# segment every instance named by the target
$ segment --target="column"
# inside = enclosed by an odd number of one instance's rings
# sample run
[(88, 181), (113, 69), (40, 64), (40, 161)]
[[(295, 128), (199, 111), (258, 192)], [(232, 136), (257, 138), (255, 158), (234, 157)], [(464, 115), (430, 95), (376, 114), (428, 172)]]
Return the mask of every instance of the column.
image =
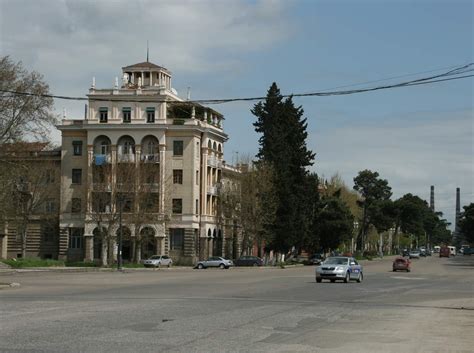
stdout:
[[(111, 189), (112, 195), (115, 194), (116, 190), (116, 180), (117, 160), (117, 145), (113, 144), (115, 145), (111, 145), (111, 181), (110, 179), (111, 185)], [(111, 212), (115, 212), (115, 204), (111, 204), (110, 207), (111, 208)], [(113, 196), (112, 199), (113, 201)]]
[(153, 77), (151, 69), (149, 73), (150, 77), (149, 87), (150, 85), (150, 87), (153, 86)]
[(7, 259), (8, 255), (8, 224), (5, 222), (3, 229), (3, 233), (1, 236), (0, 234), (1, 248), (0, 258), (5, 259)]
[[(165, 208), (165, 194), (164, 196), (165, 190), (165, 173), (166, 173), (165, 169), (166, 169), (165, 163), (166, 143), (165, 145), (164, 143), (159, 145), (160, 161), (160, 196), (159, 194), (160, 201), (159, 199), (160, 205), (160, 213), (164, 214)], [(165, 233), (166, 235), (166, 231), (165, 229)]]
[(86, 193), (86, 215), (90, 213), (92, 210), (92, 201), (93, 179), (93, 169), (94, 161), (93, 163), (94, 156), (93, 145), (88, 145), (87, 148), (88, 159), (87, 180), (87, 185), (88, 185)]
[(94, 260), (94, 256), (93, 239), (94, 239), (93, 234), (84, 234), (84, 261), (87, 262), (91, 262)]
[(201, 141), (201, 148), (202, 152), (201, 154), (202, 158), (201, 179), (201, 183), (202, 195), (200, 195), (201, 207), (201, 213), (203, 214), (207, 214), (207, 192), (208, 188), (207, 181), (207, 167), (208, 151), (202, 140)]

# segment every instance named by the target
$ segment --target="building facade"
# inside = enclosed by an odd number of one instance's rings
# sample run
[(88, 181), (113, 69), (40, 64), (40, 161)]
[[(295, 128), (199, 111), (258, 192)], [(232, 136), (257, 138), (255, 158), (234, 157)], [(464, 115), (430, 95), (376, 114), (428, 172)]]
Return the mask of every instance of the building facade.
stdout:
[(117, 257), (117, 239), (122, 238), (122, 258), (126, 261), (136, 261), (153, 254), (166, 254), (172, 256), (176, 263), (189, 264), (210, 255), (232, 256), (238, 246), (238, 228), (225, 226), (219, 214), (219, 189), (225, 170), (234, 175), (231, 167), (226, 167), (223, 160), (224, 144), (228, 138), (223, 129), (223, 115), (213, 109), (184, 101), (171, 86), (172, 78), (169, 70), (149, 62), (144, 62), (122, 68), (121, 84), (117, 77), (113, 88), (97, 89), (94, 79), (89, 92), (84, 120), (64, 120), (58, 127), (62, 134), (59, 233), (60, 243), (58, 257), (78, 261), (114, 261)]

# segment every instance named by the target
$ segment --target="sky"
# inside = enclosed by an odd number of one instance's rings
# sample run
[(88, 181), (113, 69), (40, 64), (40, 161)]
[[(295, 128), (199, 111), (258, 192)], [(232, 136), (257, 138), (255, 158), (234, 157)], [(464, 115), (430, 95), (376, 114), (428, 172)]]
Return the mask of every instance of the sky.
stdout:
[[(405, 76), (372, 84), (386, 84), (444, 72), (448, 68), (474, 62), (474, 2), (465, 0), (390, 0), (331, 1), (309, 0), (241, 0), (108, 1), (24, 0), (0, 0), (0, 54), (22, 62), (26, 68), (42, 73), (53, 94), (85, 97), (94, 75), (97, 88), (112, 88), (116, 76), (121, 77), (121, 67), (146, 60), (147, 39), (151, 62), (167, 68), (173, 73), (173, 86), (184, 99), (189, 86), (192, 99), (264, 96), (272, 82), (276, 82), (283, 94), (312, 92), (395, 77)], [(376, 171), (390, 183), (394, 200), (409, 192), (429, 201), (430, 185), (435, 185), (435, 207), (453, 224), (455, 215), (455, 189), (461, 188), (461, 206), (474, 202), (474, 78), (345, 96), (294, 98), (295, 103), (303, 107), (308, 124), (307, 147), (317, 154), (311, 170), (327, 178), (337, 173), (350, 188), (358, 172), (365, 169)], [(225, 160), (234, 164), (246, 156), (254, 156), (258, 150), (258, 137), (253, 128), (252, 102), (237, 102), (212, 106), (225, 115), (224, 130), (230, 137), (225, 146)], [(69, 119), (82, 119), (84, 114), (84, 102), (55, 100), (55, 109), (60, 116), (65, 108)], [(52, 138), (59, 142), (59, 133), (52, 130)], [(367, 84), (350, 88), (371, 86)]]

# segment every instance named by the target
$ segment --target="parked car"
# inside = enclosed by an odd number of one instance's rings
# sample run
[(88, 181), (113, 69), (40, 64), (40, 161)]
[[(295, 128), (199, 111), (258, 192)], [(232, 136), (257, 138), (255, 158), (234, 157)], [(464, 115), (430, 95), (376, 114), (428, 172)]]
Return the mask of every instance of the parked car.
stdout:
[(325, 259), (324, 255), (320, 253), (315, 253), (317, 254), (313, 254), (308, 260), (308, 264), (311, 265), (318, 265), (322, 263)]
[(196, 264), (195, 268), (200, 269), (204, 269), (210, 267), (218, 267), (222, 269), (227, 269), (231, 266), (233, 266), (233, 262), (230, 260), (219, 257), (213, 256), (215, 257), (210, 257), (206, 260), (202, 261), (200, 261)]
[(428, 249), (425, 251), (426, 256), (432, 256), (432, 250)]
[(404, 249), (402, 253), (403, 258), (404, 257), (408, 257), (410, 252), (409, 250), (405, 249)]
[(148, 259), (144, 260), (143, 263), (145, 267), (151, 267), (158, 268), (162, 266), (172, 267), (172, 260), (169, 256), (163, 255), (153, 255)]
[(426, 250), (422, 249), (418, 252), (420, 253), (420, 257), (426, 257), (427, 255), (426, 254)]
[(449, 259), (450, 255), (450, 249), (447, 247), (442, 247), (441, 249), (440, 247), (439, 255), (440, 259), (442, 257), (448, 257)]
[(351, 280), (355, 280), (360, 283), (363, 279), (363, 269), (361, 265), (352, 257), (329, 257), (320, 265), (316, 267), (315, 274), (316, 282), (320, 283), (323, 279), (327, 279), (334, 283), (337, 280), (342, 280), (346, 283)]
[(410, 266), (411, 264), (410, 260), (402, 257), (397, 257), (393, 262), (392, 268), (393, 272), (395, 272), (399, 270), (410, 272), (411, 270)]
[(256, 256), (242, 256), (234, 262), (235, 266), (261, 266), (264, 264), (263, 259), (260, 258)]
[(448, 246), (448, 247), (450, 251), (450, 255), (452, 256), (456, 256), (456, 247), (454, 246)]
[(474, 248), (472, 247), (468, 248), (464, 248), (463, 253), (463, 255), (470, 255), (474, 254)]
[(411, 250), (409, 253), (409, 257), (410, 259), (415, 258), (419, 259), (420, 257), (420, 251), (418, 250)]

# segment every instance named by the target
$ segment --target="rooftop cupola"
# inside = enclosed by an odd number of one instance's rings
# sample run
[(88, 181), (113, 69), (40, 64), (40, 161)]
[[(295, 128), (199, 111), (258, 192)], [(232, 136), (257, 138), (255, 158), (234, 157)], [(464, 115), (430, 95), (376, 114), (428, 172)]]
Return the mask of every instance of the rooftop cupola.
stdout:
[(163, 87), (171, 91), (171, 72), (165, 68), (147, 61), (127, 66), (122, 68), (123, 77), (122, 78), (122, 88), (132, 88)]

